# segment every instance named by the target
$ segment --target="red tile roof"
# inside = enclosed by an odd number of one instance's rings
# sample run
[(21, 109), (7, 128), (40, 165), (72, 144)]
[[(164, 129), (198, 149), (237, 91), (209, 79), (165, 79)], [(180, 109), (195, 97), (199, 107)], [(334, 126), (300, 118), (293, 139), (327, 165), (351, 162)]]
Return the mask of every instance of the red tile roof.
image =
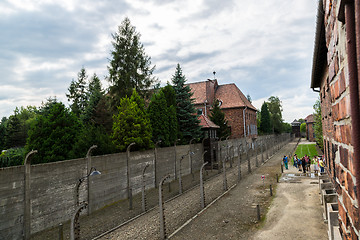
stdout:
[[(247, 107), (256, 110), (256, 109), (248, 100), (236, 85), (233, 82), (232, 84), (216, 85), (217, 87), (215, 90), (215, 98), (221, 100), (222, 102), (221, 108), (236, 108)], [(207, 97), (206, 90), (206, 80), (201, 82), (191, 83), (187, 85), (189, 85), (193, 93), (194, 104), (204, 104), (205, 100), (208, 100), (208, 103), (211, 104), (213, 103), (214, 99), (206, 99), (209, 97), (209, 93)]]
[(222, 108), (228, 108), (247, 107), (256, 110), (256, 109), (248, 100), (240, 90), (234, 83), (231, 84), (219, 85), (215, 93), (215, 97), (220, 100), (222, 101), (221, 109)]
[(314, 122), (314, 118), (313, 114), (309, 115), (304, 119), (307, 123), (313, 123)]
[(195, 99), (194, 104), (202, 104), (205, 102), (206, 98), (206, 81), (202, 81), (204, 82), (199, 82), (188, 84), (191, 89), (193, 93), (192, 99), (193, 98)]
[(220, 128), (219, 126), (214, 123), (208, 118), (204, 115), (202, 114), (198, 116), (198, 118), (200, 121), (200, 126), (203, 128)]

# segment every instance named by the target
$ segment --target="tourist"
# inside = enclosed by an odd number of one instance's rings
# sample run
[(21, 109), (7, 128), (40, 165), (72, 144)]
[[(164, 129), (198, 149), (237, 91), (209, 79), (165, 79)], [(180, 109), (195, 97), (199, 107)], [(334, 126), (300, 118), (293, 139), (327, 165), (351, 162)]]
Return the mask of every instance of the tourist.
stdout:
[(293, 161), (294, 162), (293, 165), (294, 167), (298, 168), (298, 161), (297, 154), (294, 154)]
[(301, 160), (302, 164), (303, 173), (306, 173), (306, 165), (305, 156), (304, 158), (303, 156)]
[(298, 166), (299, 170), (297, 170), (301, 172), (302, 170), (302, 159), (301, 158), (297, 158), (298, 162)]
[(323, 160), (321, 157), (319, 161), (320, 171), (322, 173), (324, 173), (324, 169), (325, 165)]
[(311, 172), (310, 165), (310, 158), (306, 155), (304, 156), (306, 168), (307, 171)]
[(313, 161), (314, 166), (314, 170), (315, 174), (317, 174), (319, 170), (319, 161), (317, 156), (314, 156)]
[(286, 156), (284, 156), (283, 160), (285, 167), (285, 169), (289, 170), (288, 169), (288, 157)]

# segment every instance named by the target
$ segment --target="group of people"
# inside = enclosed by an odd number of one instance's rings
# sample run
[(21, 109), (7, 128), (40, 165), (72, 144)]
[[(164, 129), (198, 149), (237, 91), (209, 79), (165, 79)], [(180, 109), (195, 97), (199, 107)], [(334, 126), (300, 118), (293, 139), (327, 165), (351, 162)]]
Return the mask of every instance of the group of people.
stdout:
[[(311, 165), (313, 165), (314, 172), (317, 173), (319, 172), (319, 168), (321, 173), (325, 172), (324, 171), (325, 164), (323, 158), (320, 156), (314, 156), (312, 160), (311, 160), (309, 156), (306, 155), (301, 158), (298, 158), (297, 154), (294, 154), (293, 161), (293, 166), (299, 169), (299, 171), (303, 171), (303, 173), (306, 173), (306, 171), (311, 172)], [(288, 156), (284, 156), (283, 161), (286, 170), (287, 169), (288, 169), (289, 158)]]

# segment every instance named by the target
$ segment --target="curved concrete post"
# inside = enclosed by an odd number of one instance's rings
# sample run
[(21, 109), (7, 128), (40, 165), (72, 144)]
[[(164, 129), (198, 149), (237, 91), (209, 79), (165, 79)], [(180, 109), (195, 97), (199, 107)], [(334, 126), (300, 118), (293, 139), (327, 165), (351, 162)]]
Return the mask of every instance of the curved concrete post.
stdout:
[(155, 143), (154, 154), (154, 187), (157, 188), (157, 156), (158, 158), (157, 153), (157, 148), (159, 143), (161, 143), (161, 140), (159, 140)]
[(169, 173), (168, 175), (164, 176), (161, 180), (159, 184), (159, 206), (160, 224), (160, 239), (166, 239), (166, 234), (165, 221), (164, 208), (164, 204), (162, 194), (162, 186), (165, 180), (170, 177)]
[(191, 153), (190, 152), (189, 150), (188, 153), (182, 156), (179, 162), (179, 194), (182, 194), (182, 189), (183, 191), (182, 186), (182, 178), (181, 169), (181, 165), (182, 161), (185, 157), (186, 156)]
[(177, 156), (176, 145), (177, 141), (181, 140), (180, 139), (176, 139), (174, 143), (174, 177), (176, 181), (177, 177), (177, 165), (176, 167), (177, 163), (176, 165), (177, 161)]
[[(189, 154), (189, 159), (190, 173), (193, 174), (192, 158), (192, 154)], [(192, 152), (191, 149), (192, 140), (193, 141), (197, 139), (194, 138), (190, 140), (189, 145), (189, 152)]]
[(223, 189), (225, 192), (228, 188), (227, 185), (226, 170), (226, 158), (225, 158), (222, 160), (223, 164)]
[(79, 219), (81, 211), (86, 208), (88, 204), (85, 202), (80, 206), (78, 206), (76, 210), (71, 219), (70, 230), (70, 239), (73, 240), (79, 240), (80, 238), (80, 228)]
[(205, 208), (205, 195), (204, 191), (203, 178), (203, 168), (209, 163), (207, 162), (206, 162), (201, 166), (200, 171), (200, 193), (201, 207), (202, 209)]
[(263, 145), (263, 141), (262, 139), (260, 143), (261, 149), (261, 162), (264, 163), (264, 158)]
[(241, 143), (238, 147), (238, 182), (240, 182), (241, 178), (241, 151), (242, 145)]
[(143, 212), (146, 212), (147, 211), (147, 207), (145, 187), (146, 183), (145, 185), (145, 172), (146, 170), (149, 166), (149, 164), (147, 163), (142, 172), (142, 208)]
[[(87, 175), (89, 175), (91, 171), (92, 166), (91, 153), (93, 149), (97, 148), (97, 145), (92, 145), (88, 150), (86, 155), (87, 161)], [(91, 183), (90, 178), (87, 178), (87, 199), (88, 205), (87, 212), (88, 216), (91, 212), (91, 203), (90, 199), (91, 193)], [(79, 186), (81, 184), (80, 182)]]
[(130, 150), (131, 146), (135, 145), (134, 141), (132, 144), (131, 142), (127, 148), (127, 160), (126, 164), (127, 168), (127, 197), (129, 200), (131, 196), (130, 195), (130, 167), (129, 163), (130, 157)]
[(31, 150), (26, 156), (24, 162), (25, 170), (24, 183), (25, 181), (24, 194), (24, 239), (30, 239), (31, 231), (31, 203), (30, 194), (31, 166), (31, 157), (32, 155), (37, 153), (37, 150)]

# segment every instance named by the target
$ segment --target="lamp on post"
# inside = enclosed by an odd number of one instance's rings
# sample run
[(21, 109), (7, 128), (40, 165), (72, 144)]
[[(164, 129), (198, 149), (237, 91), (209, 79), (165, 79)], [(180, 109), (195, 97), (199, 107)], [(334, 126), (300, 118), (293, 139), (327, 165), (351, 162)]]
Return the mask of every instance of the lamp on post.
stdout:
[(96, 168), (95, 167), (91, 167), (90, 170), (90, 172), (85, 176), (78, 179), (78, 182), (76, 186), (76, 205), (78, 206), (80, 205), (79, 198), (79, 191), (81, 184), (87, 179), (88, 181), (90, 176), (100, 175), (101, 173), (100, 171), (96, 170)]
[[(91, 173), (92, 165), (91, 153), (93, 149), (97, 148), (97, 145), (92, 145), (88, 150), (87, 155), (86, 153), (87, 163), (87, 175)], [(92, 209), (91, 208), (90, 196), (91, 194), (91, 183), (89, 178), (87, 178), (87, 183), (88, 189), (87, 194), (88, 194), (87, 198), (88, 204), (87, 208), (87, 212), (88, 216), (90, 214)]]

